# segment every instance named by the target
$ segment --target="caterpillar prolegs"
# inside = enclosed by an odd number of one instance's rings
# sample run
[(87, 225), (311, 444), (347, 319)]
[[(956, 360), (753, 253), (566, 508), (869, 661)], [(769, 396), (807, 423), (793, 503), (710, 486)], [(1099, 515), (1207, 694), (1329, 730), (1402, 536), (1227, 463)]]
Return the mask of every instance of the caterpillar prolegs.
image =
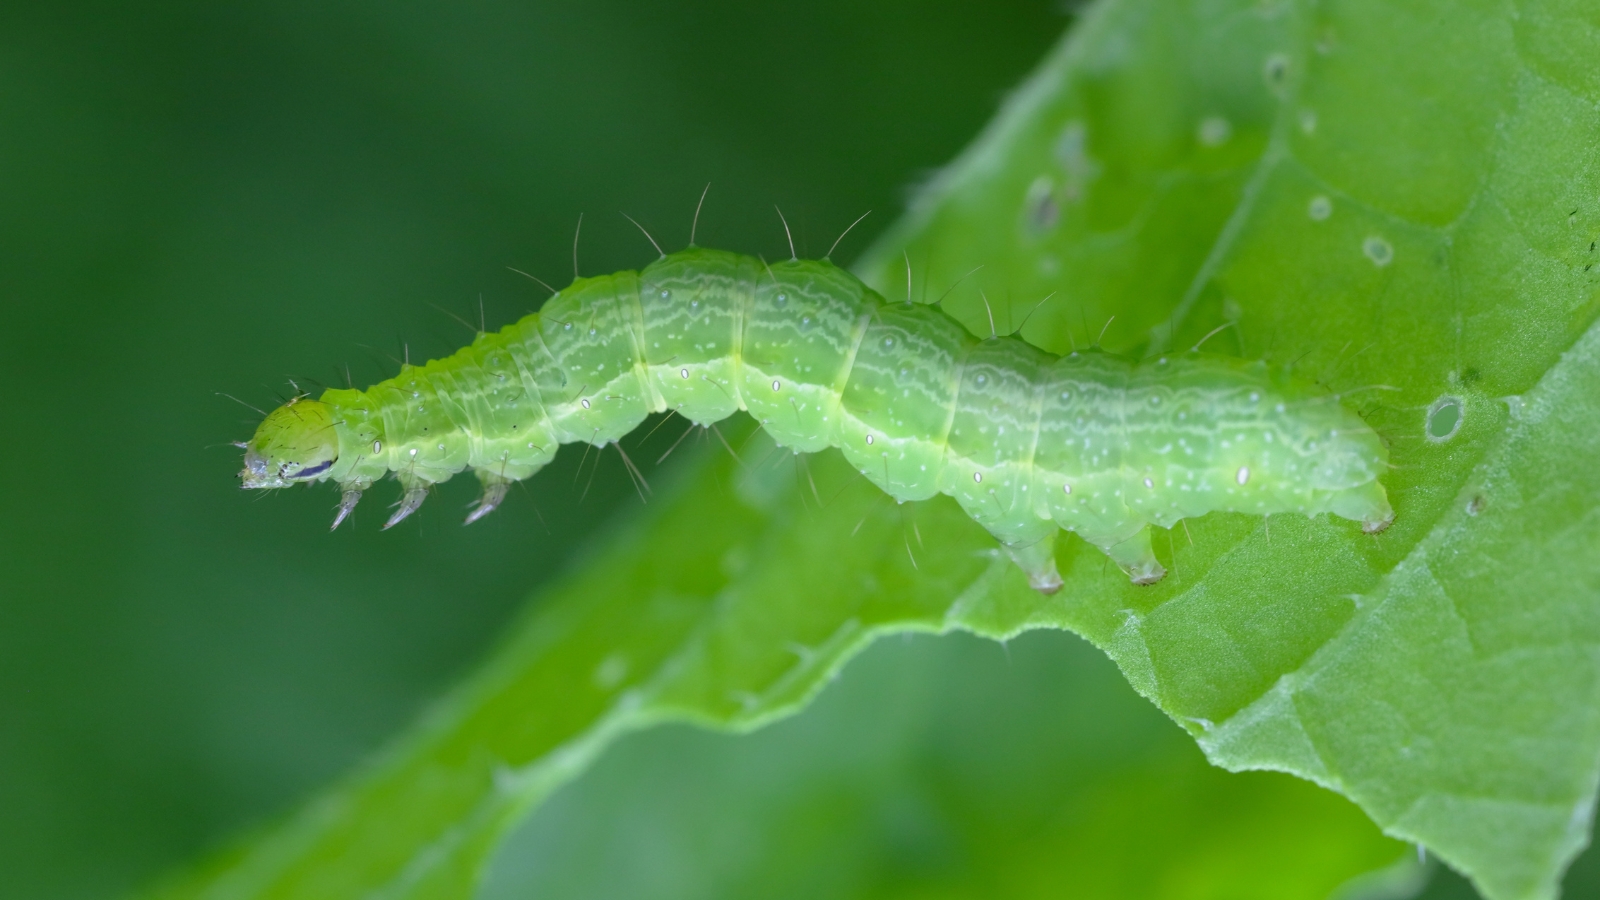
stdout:
[(373, 482), (393, 472), (405, 492), (386, 529), (418, 509), (429, 487), (471, 467), (484, 486), (468, 524), (498, 507), (511, 483), (535, 474), (563, 443), (609, 444), (633, 430), (649, 413), (669, 410), (704, 426), (746, 409), (782, 445), (804, 453), (837, 446), (863, 475), (899, 501), (948, 494), (997, 539), (1040, 591), (1059, 588), (1053, 548), (1059, 529), (1072, 531), (1107, 554), (1137, 584), (1155, 583), (1166, 573), (1152, 551), (1150, 529), (1213, 511), (1331, 513), (1380, 532), (1394, 517), (1378, 477), (1387, 467), (1387, 450), (1363, 420), (1333, 399), (1265, 364), (1194, 352), (1138, 362), (1095, 350), (1057, 357), (1010, 336), (980, 340), (936, 307), (888, 301), (827, 260), (766, 263), (748, 256), (692, 247), (636, 271), (576, 280), (536, 312), (446, 358), (412, 367), (366, 390), (329, 389), (319, 399), (297, 398), (269, 414), (246, 447), (243, 487), (267, 489), (330, 479), (344, 491), (333, 526), (338, 528)]

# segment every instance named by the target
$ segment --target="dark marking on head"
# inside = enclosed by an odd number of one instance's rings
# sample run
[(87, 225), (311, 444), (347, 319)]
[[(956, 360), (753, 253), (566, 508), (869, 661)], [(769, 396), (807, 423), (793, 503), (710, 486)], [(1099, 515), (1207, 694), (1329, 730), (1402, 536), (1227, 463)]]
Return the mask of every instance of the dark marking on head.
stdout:
[(307, 478), (315, 476), (328, 470), (333, 464), (335, 460), (327, 460), (319, 465), (304, 469), (290, 477), (297, 478)]

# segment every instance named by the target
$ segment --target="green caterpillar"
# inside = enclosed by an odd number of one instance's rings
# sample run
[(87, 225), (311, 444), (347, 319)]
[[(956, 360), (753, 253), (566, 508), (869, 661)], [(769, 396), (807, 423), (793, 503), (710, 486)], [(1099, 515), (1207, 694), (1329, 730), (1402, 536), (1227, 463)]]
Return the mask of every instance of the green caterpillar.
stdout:
[(748, 410), (780, 445), (808, 453), (834, 446), (874, 484), (901, 502), (947, 493), (996, 538), (1041, 592), (1059, 588), (1053, 541), (1063, 527), (1103, 550), (1137, 584), (1153, 584), (1166, 573), (1151, 549), (1150, 524), (1165, 527), (1212, 511), (1334, 513), (1376, 533), (1394, 516), (1378, 477), (1387, 467), (1387, 448), (1363, 420), (1331, 398), (1265, 364), (1194, 352), (1138, 362), (1094, 350), (1057, 357), (1010, 336), (979, 340), (937, 307), (888, 301), (827, 260), (765, 263), (755, 258), (690, 246), (642, 269), (575, 281), (536, 312), (446, 358), (411, 367), (367, 390), (328, 389), (319, 399), (297, 398), (269, 414), (245, 447), (244, 488), (273, 488), (332, 479), (344, 492), (332, 527), (337, 528), (375, 480), (394, 472), (405, 492), (386, 529), (418, 509), (429, 487), (471, 467), (485, 489), (468, 524), (497, 508), (511, 483), (534, 475), (563, 443), (609, 444), (629, 433), (650, 413), (671, 410), (700, 425)]

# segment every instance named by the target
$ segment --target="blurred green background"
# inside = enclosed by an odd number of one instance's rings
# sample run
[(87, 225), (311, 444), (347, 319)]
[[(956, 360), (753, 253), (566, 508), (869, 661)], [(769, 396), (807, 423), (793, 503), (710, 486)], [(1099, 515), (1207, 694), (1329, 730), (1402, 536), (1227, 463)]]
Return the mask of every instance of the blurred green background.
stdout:
[(636, 501), (615, 455), (607, 456), (583, 502), (573, 478), (581, 453), (567, 453), (500, 514), (469, 530), (457, 524), (473, 488), (458, 479), (432, 498), (414, 528), (377, 532), (392, 484), (374, 491), (350, 529), (325, 533), (335, 497), (327, 489), (247, 497), (235, 488), (239, 453), (225, 442), (249, 437), (257, 416), (214, 392), (268, 408), (295, 378), (366, 384), (394, 373), (394, 358), (444, 355), (472, 336), (439, 308), (497, 326), (537, 308), (546, 294), (507, 265), (560, 285), (570, 278), (573, 225), (586, 212), (580, 259), (588, 274), (643, 265), (654, 252), (619, 210), (632, 214), (670, 248), (684, 244), (700, 189), (713, 184), (699, 228), (701, 243), (772, 255), (785, 245), (773, 204), (782, 205), (803, 245), (819, 253), (861, 211), (876, 210), (839, 253), (847, 260), (898, 213), (908, 183), (955, 154), (1055, 39), (1067, 20), (1047, 2), (917, 2), (792, 4), (568, 2), (510, 3), (0, 3), (0, 357), (12, 439), (1, 442), (0, 577), (0, 895), (26, 898), (109, 897), (290, 804), (358, 762), (471, 665), (527, 593), (558, 570), (596, 525)]
[[(618, 211), (631, 213), (670, 249), (684, 243), (699, 190), (710, 181), (700, 243), (771, 255), (786, 251), (773, 203), (787, 213), (802, 253), (818, 254), (863, 210), (875, 210), (836, 254), (847, 261), (898, 214), (909, 186), (957, 153), (1058, 36), (1069, 18), (1054, 2), (621, 3), (290, 3), (6, 4), (0, 15), (0, 400), (12, 429), (0, 455), (0, 897), (112, 897), (283, 810), (367, 756), (472, 664), (527, 593), (567, 565), (592, 531), (638, 504), (614, 455), (591, 476), (570, 450), (497, 515), (467, 531), (456, 525), (473, 485), (450, 483), (403, 529), (376, 531), (391, 485), (375, 490), (352, 527), (329, 537), (330, 489), (244, 497), (233, 487), (239, 454), (225, 442), (248, 437), (256, 416), (216, 392), (265, 407), (299, 383), (368, 383), (393, 373), (397, 359), (438, 356), (469, 340), (480, 309), (491, 328), (537, 308), (545, 293), (509, 265), (559, 285), (570, 277), (573, 224), (586, 212), (579, 257), (587, 274), (642, 265), (654, 252)], [(860, 677), (880, 708), (903, 708), (893, 673), (911, 671), (995, 686), (936, 726), (893, 729), (868, 768), (933, 778), (907, 747), (938, 747), (978, 726), (950, 717), (969, 707), (994, 734), (1063, 708), (1067, 668), (1106, 698), (1052, 746), (1122, 757), (1143, 746), (1192, 768), (1200, 754), (1074, 637), (1030, 635), (1028, 663), (1012, 669), (996, 647), (966, 638), (873, 650)], [(526, 860), (560, 848), (625, 796), (641, 828), (669, 834), (679, 799), (640, 788), (684, 768), (665, 761), (744, 755), (721, 770), (770, 783), (799, 751), (883, 717), (841, 714), (807, 725), (813, 738), (727, 739), (676, 728), (626, 742), (598, 773), (562, 795), (516, 838)], [(516, 863), (506, 862), (489, 889), (518, 897)], [(994, 761), (976, 750), (950, 771), (977, 772)], [(1471, 896), (1460, 883), (1441, 879), (1433, 896)], [(707, 792), (738, 790), (704, 774)]]

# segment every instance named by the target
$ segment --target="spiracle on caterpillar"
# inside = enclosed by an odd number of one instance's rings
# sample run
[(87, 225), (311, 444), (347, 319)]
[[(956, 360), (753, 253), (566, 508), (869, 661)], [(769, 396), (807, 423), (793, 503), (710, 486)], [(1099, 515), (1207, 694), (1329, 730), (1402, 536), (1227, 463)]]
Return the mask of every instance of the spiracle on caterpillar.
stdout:
[(1054, 592), (1062, 583), (1054, 562), (1054, 540), (1065, 528), (1109, 555), (1136, 585), (1153, 584), (1166, 574), (1151, 548), (1150, 528), (1213, 512), (1334, 514), (1379, 533), (1395, 518), (1378, 476), (1388, 467), (1386, 446), (1359, 416), (1313, 386), (1263, 363), (1193, 351), (1139, 362), (1094, 349), (1056, 356), (1009, 335), (980, 339), (936, 306), (889, 301), (825, 259), (777, 262), (692, 246), (641, 269), (575, 280), (539, 310), (443, 359), (403, 367), (398, 375), (364, 390), (330, 388), (317, 399), (298, 397), (269, 413), (245, 448), (242, 487), (257, 489), (333, 480), (343, 492), (332, 528), (347, 519), (366, 489), (390, 472), (401, 482), (404, 497), (383, 527), (393, 527), (420, 507), (429, 487), (471, 467), (484, 487), (468, 525), (500, 506), (511, 484), (539, 472), (562, 443), (614, 443), (654, 412), (672, 411), (701, 426), (747, 410), (779, 445), (804, 453), (835, 447), (876, 486), (902, 502), (946, 493), (996, 538), (1039, 591)]

